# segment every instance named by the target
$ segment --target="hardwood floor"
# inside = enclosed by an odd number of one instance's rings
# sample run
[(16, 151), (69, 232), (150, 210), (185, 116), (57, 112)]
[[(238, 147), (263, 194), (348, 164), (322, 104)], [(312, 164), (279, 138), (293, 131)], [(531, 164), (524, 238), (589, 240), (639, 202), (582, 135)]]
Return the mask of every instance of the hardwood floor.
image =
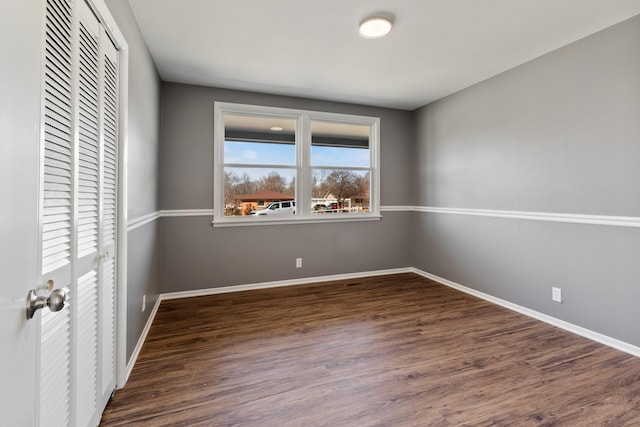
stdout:
[(426, 426), (606, 426), (640, 425), (640, 359), (411, 274), (401, 274), (329, 283), (233, 293), (163, 302), (126, 387), (118, 391), (106, 408), (101, 425), (172, 426)]

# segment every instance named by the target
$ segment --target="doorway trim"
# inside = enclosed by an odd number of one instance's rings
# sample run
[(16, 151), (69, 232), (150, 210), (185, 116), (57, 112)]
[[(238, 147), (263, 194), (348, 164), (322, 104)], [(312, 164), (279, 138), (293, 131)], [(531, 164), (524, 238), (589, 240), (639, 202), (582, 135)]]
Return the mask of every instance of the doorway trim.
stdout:
[(118, 50), (119, 82), (120, 86), (119, 97), (118, 185), (117, 231), (117, 251), (116, 304), (116, 389), (124, 388), (127, 378), (126, 373), (127, 359), (127, 246), (128, 178), (127, 163), (128, 131), (128, 85), (129, 45), (103, 0), (85, 0), (94, 11)]

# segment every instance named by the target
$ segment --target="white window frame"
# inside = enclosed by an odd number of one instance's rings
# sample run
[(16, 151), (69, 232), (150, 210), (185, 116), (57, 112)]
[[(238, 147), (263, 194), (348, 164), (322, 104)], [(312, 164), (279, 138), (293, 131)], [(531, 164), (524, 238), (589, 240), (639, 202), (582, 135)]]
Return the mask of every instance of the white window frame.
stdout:
[[(214, 213), (213, 226), (220, 226), (315, 223), (322, 222), (377, 220), (381, 218), (379, 190), (380, 184), (379, 150), (380, 140), (380, 119), (376, 117), (263, 106), (221, 102), (214, 102), (214, 182), (213, 207)], [(224, 147), (225, 133), (224, 118), (225, 114), (252, 115), (296, 120), (296, 134), (295, 138), (296, 152), (296, 188), (295, 192), (296, 214), (282, 218), (266, 216), (224, 216)], [(370, 172), (370, 203), (369, 212), (357, 213), (340, 213), (328, 215), (314, 214), (311, 207), (311, 124), (313, 120), (348, 124), (369, 126), (369, 146), (370, 164), (369, 168), (349, 167), (331, 167), (331, 169), (358, 170), (366, 170)], [(260, 164), (252, 164), (253, 167), (260, 167)], [(245, 165), (230, 165), (225, 166), (247, 166)], [(264, 165), (269, 168), (273, 165)]]

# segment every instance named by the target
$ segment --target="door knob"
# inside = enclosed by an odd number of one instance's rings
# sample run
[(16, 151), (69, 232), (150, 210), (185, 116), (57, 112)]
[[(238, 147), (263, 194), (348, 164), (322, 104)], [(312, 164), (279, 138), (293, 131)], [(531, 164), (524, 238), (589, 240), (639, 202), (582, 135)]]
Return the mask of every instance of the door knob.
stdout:
[(62, 289), (56, 289), (52, 291), (48, 297), (36, 295), (36, 291), (32, 289), (29, 292), (27, 298), (27, 304), (26, 311), (27, 319), (31, 319), (34, 315), (36, 311), (47, 306), (53, 312), (60, 311), (64, 306), (66, 299), (66, 292)]

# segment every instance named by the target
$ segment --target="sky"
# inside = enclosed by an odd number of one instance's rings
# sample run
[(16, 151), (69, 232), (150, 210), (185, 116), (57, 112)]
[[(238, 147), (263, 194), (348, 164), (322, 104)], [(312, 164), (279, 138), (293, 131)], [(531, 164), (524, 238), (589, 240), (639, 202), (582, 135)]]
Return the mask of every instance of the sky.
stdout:
[[(261, 164), (279, 166), (295, 166), (295, 144), (262, 143), (235, 141), (224, 141), (224, 162), (239, 164)], [(338, 147), (312, 146), (311, 160), (312, 166), (333, 167), (369, 167), (370, 163), (369, 158), (370, 154), (369, 149)], [(295, 169), (277, 168), (262, 169), (244, 168), (234, 168), (234, 172), (242, 175), (245, 171), (254, 179), (262, 177), (275, 170), (289, 181), (295, 174)]]

